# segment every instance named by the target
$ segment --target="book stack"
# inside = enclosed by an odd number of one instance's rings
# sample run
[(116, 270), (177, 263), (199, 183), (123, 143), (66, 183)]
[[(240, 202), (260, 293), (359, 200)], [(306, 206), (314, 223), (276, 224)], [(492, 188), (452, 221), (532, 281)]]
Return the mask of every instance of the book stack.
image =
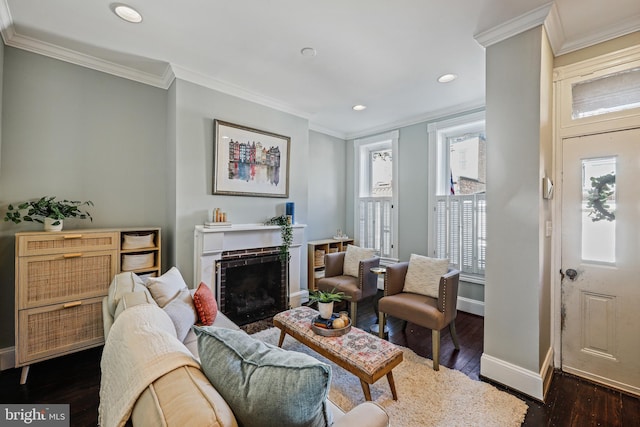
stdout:
[(223, 226), (229, 227), (233, 224), (229, 222), (205, 222), (204, 225), (205, 228), (215, 228)]
[(332, 324), (333, 320), (334, 320), (340, 316), (335, 313), (334, 313), (330, 319), (325, 319), (318, 315), (318, 316), (313, 319), (313, 325), (320, 328), (325, 329), (333, 329)]

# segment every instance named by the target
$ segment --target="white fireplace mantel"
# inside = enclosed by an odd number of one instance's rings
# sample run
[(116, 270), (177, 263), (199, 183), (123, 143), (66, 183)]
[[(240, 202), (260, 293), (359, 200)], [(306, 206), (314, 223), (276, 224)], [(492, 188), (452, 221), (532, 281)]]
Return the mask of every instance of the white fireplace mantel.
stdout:
[[(207, 228), (200, 225), (196, 226), (194, 232), (194, 273), (195, 283), (203, 282), (212, 289), (217, 299), (218, 281), (215, 266), (216, 262), (220, 260), (224, 251), (240, 250), (280, 246), (282, 242), (279, 226), (268, 226), (261, 224), (239, 224), (235, 225)], [(305, 239), (304, 235), (306, 224), (293, 224), (293, 240), (289, 250), (290, 255), (289, 268), (289, 305), (295, 307), (308, 297), (307, 289), (301, 290), (302, 267), (306, 265), (306, 251), (301, 250)]]

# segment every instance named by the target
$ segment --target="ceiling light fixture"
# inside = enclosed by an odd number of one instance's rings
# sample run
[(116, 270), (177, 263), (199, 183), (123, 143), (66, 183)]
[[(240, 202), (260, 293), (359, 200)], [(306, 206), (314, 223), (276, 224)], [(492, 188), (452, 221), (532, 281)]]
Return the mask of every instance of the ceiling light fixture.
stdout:
[(367, 107), (365, 105), (357, 104), (359, 105), (355, 105), (351, 108), (355, 111), (361, 111), (366, 109)]
[(140, 23), (143, 19), (141, 14), (137, 11), (131, 7), (124, 4), (118, 3), (113, 3), (111, 6), (112, 11), (119, 17), (124, 20), (131, 23)]
[(444, 74), (437, 78), (438, 82), (443, 83), (447, 83), (457, 79), (458, 76), (455, 74)]
[(303, 47), (300, 52), (302, 56), (309, 57), (314, 57), (317, 55), (317, 51), (314, 48), (310, 47)]

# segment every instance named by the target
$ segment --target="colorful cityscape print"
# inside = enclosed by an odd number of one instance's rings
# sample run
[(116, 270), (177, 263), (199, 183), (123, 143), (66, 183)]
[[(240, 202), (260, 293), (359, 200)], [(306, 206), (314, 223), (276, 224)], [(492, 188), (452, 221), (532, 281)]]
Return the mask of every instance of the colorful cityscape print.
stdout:
[(229, 155), (228, 176), (230, 180), (240, 180), (248, 182), (253, 181), (253, 182), (268, 183), (278, 187), (280, 177), (280, 167), (281, 155), (279, 147), (264, 148), (260, 142), (245, 143), (232, 140), (231, 138), (229, 145)]

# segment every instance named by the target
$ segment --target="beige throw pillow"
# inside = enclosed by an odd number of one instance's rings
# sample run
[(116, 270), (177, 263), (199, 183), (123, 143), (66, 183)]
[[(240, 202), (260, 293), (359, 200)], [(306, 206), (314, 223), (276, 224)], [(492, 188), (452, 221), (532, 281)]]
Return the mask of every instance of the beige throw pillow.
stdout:
[(403, 292), (409, 292), (429, 296), (437, 299), (439, 295), (439, 284), (441, 276), (447, 273), (449, 264), (449, 259), (444, 259), (432, 258), (415, 254), (411, 254), (404, 285)]
[(119, 301), (114, 314), (114, 320), (125, 310), (130, 307), (137, 305), (144, 304), (150, 304), (157, 305), (149, 293), (145, 288), (144, 291), (127, 292), (123, 294)]
[(358, 277), (359, 273), (359, 261), (369, 259), (375, 256), (375, 249), (368, 249), (348, 244), (344, 259), (343, 270), (343, 275), (348, 275)]
[(118, 304), (124, 293), (133, 292), (141, 291), (148, 292), (144, 285), (143, 281), (134, 273), (130, 272), (125, 272), (115, 275), (109, 287), (108, 292), (107, 306), (111, 315), (114, 316)]

